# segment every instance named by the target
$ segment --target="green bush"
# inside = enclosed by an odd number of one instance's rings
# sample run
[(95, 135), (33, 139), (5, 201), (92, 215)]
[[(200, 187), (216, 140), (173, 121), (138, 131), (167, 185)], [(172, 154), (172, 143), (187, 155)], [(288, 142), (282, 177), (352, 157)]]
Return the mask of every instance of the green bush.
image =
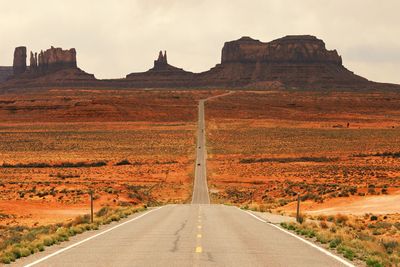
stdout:
[(54, 244), (55, 242), (55, 240), (54, 239), (50, 237), (47, 237), (43, 239), (43, 242), (44, 246), (50, 246)]
[(32, 254), (31, 250), (25, 247), (21, 247), (23, 248), (20, 248), (20, 253), (21, 257), (26, 257)]
[(13, 261), (9, 256), (3, 255), (2, 257), (1, 255), (0, 262), (4, 264), (9, 264)]
[(355, 255), (354, 251), (350, 248), (346, 246), (342, 246), (342, 245), (338, 247), (338, 251), (343, 254), (344, 257), (350, 260), (353, 260), (355, 256)]
[(366, 262), (367, 266), (372, 267), (383, 267), (383, 266), (378, 260), (374, 259), (368, 258)]
[(329, 244), (330, 249), (331, 248), (335, 248), (339, 245), (341, 244), (341, 239), (337, 238), (334, 238), (336, 239), (331, 240)]

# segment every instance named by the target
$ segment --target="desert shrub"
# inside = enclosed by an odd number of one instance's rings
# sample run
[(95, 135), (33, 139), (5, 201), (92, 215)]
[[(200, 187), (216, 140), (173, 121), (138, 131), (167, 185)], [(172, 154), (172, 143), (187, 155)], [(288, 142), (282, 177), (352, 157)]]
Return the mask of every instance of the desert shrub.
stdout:
[(94, 214), (98, 217), (106, 216), (105, 215), (109, 213), (110, 209), (110, 207), (106, 206), (104, 207), (103, 207), (98, 211)]
[(349, 220), (348, 216), (341, 214), (337, 214), (335, 220), (336, 223), (339, 224), (347, 224), (345, 223)]
[(86, 215), (79, 216), (74, 219), (72, 223), (74, 225), (83, 224), (90, 223), (91, 217), (89, 214), (84, 214)]
[(55, 242), (55, 241), (52, 237), (48, 236), (49, 237), (45, 237), (43, 240), (44, 247), (45, 246), (50, 246), (54, 244)]
[(320, 221), (320, 223), (319, 224), (322, 229), (328, 229), (328, 224), (324, 221)]
[(327, 244), (331, 240), (330, 235), (329, 235), (325, 232), (319, 232), (321, 233), (317, 233), (316, 236), (317, 241), (323, 244)]
[(355, 256), (355, 252), (350, 248), (346, 246), (342, 245), (341, 245), (337, 247), (338, 251), (343, 254), (344, 257), (350, 260), (353, 260)]
[(59, 164), (40, 163), (34, 162), (36, 163), (30, 163), (24, 164), (22, 163), (14, 164), (3, 163), (0, 167), (5, 168), (70, 168), (91, 167), (99, 167), (106, 166), (107, 162), (103, 161), (100, 161), (96, 162), (88, 162), (90, 163), (82, 162), (73, 163), (71, 162), (63, 162)]
[(335, 221), (335, 217), (332, 215), (330, 215), (325, 219), (329, 222), (334, 222)]
[(2, 255), (0, 258), (0, 263), (7, 264), (9, 264), (13, 261), (9, 255)]
[(389, 240), (387, 241), (383, 240), (381, 241), (382, 245), (385, 249), (388, 254), (392, 254), (395, 248), (396, 249), (399, 245), (398, 241), (394, 240)]
[(375, 215), (372, 215), (370, 218), (371, 221), (377, 221), (378, 219), (379, 218)]
[(116, 163), (115, 166), (132, 165), (131, 164), (131, 162), (129, 160), (126, 159), (122, 160)]
[(342, 240), (339, 238), (338, 237), (334, 238), (334, 239), (330, 241), (329, 246), (331, 248), (335, 248), (339, 245), (341, 244)]
[(336, 161), (339, 159), (337, 158), (317, 157), (300, 157), (296, 158), (261, 158), (257, 159), (253, 158), (240, 159), (238, 163), (247, 164), (256, 163), (269, 162), (286, 163), (307, 162), (329, 162)]
[(379, 260), (371, 258), (368, 258), (366, 261), (367, 266), (370, 267), (383, 267), (383, 265), (382, 262), (381, 264)]

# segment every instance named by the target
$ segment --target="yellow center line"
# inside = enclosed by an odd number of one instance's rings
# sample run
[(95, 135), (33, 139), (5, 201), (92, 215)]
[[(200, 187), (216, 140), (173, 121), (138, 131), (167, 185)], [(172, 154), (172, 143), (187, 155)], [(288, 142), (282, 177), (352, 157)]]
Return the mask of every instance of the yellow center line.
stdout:
[(200, 229), (203, 227), (200, 225), (198, 225), (197, 228)]
[(202, 247), (201, 246), (197, 246), (195, 252), (198, 253), (202, 253)]
[(203, 236), (201, 234), (197, 234), (197, 238), (201, 238)]

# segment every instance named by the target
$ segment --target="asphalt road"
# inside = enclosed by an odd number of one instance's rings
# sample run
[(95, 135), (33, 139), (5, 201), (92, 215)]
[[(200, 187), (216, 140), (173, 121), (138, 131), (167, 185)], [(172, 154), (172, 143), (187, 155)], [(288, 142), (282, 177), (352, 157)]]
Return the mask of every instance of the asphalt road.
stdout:
[(198, 107), (198, 122), (197, 139), (195, 171), (195, 176), (193, 192), (192, 199), (192, 204), (210, 204), (209, 194), (208, 189), (206, 175), (206, 161), (207, 155), (206, 146), (205, 127), (205, 123), (204, 106), (205, 100), (200, 100)]
[(296, 238), (283, 232), (272, 225), (261, 221), (234, 207), (218, 205), (204, 205), (193, 204), (189, 205), (169, 205), (153, 211), (138, 219), (127, 223), (119, 227), (48, 258), (34, 266), (197, 266), (341, 266), (345, 266), (338, 261)]
[(199, 113), (196, 171), (192, 204), (186, 205), (169, 205), (135, 215), (128, 220), (114, 226), (110, 226), (103, 231), (83, 234), (81, 239), (64, 243), (59, 247), (31, 256), (16, 263), (16, 265), (35, 266), (210, 266), (323, 266), (353, 266), (347, 262), (312, 244), (269, 223), (251, 213), (230, 206), (218, 205), (210, 205), (206, 176), (206, 160), (204, 110), (204, 101), (199, 101)]

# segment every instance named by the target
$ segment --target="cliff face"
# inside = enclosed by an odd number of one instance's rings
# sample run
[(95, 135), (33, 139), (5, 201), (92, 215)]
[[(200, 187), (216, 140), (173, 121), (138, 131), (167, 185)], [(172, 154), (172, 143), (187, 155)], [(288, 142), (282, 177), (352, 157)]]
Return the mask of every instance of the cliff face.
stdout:
[(30, 72), (43, 73), (55, 72), (57, 70), (73, 68), (77, 68), (76, 55), (76, 50), (73, 48), (68, 50), (64, 50), (61, 48), (57, 48), (51, 47), (50, 49), (36, 53), (30, 52)]
[(260, 83), (261, 82), (279, 82), (286, 86), (295, 87), (357, 87), (367, 83), (367, 80), (354, 74), (346, 69), (342, 64), (342, 59), (338, 54), (336, 50), (331, 51), (327, 50), (323, 41), (313, 36), (305, 35), (299, 36), (288, 36), (266, 43), (246, 37), (241, 38), (238, 40), (225, 43), (222, 51), (221, 64), (216, 65), (216, 67), (201, 75), (204, 82), (211, 81), (219, 85), (232, 86), (242, 86)]
[(268, 43), (263, 43), (248, 37), (243, 37), (238, 40), (225, 43), (222, 52), (221, 64), (232, 63), (291, 63), (293, 64), (306, 63), (310, 64), (315, 63), (320, 63), (340, 65), (342, 64), (342, 59), (335, 50), (331, 51), (326, 50), (324, 42), (313, 36), (304, 35), (306, 36), (289, 36), (278, 39)]
[(26, 47), (20, 46), (22, 47), (19, 47), (15, 48), (14, 53), (13, 67), (13, 71), (14, 75), (18, 75), (23, 73), (25, 72), (27, 68), (26, 63), (27, 54), (26, 51)]
[(90, 82), (96, 81), (94, 75), (86, 73), (77, 67), (76, 55), (76, 51), (74, 48), (67, 50), (52, 47), (39, 53), (30, 52), (30, 66), (26, 67), (26, 47), (18, 47), (15, 49), (14, 56), (13, 75), (9, 76), (5, 84), (5, 87), (21, 87), (50, 86), (65, 86), (84, 85)]

